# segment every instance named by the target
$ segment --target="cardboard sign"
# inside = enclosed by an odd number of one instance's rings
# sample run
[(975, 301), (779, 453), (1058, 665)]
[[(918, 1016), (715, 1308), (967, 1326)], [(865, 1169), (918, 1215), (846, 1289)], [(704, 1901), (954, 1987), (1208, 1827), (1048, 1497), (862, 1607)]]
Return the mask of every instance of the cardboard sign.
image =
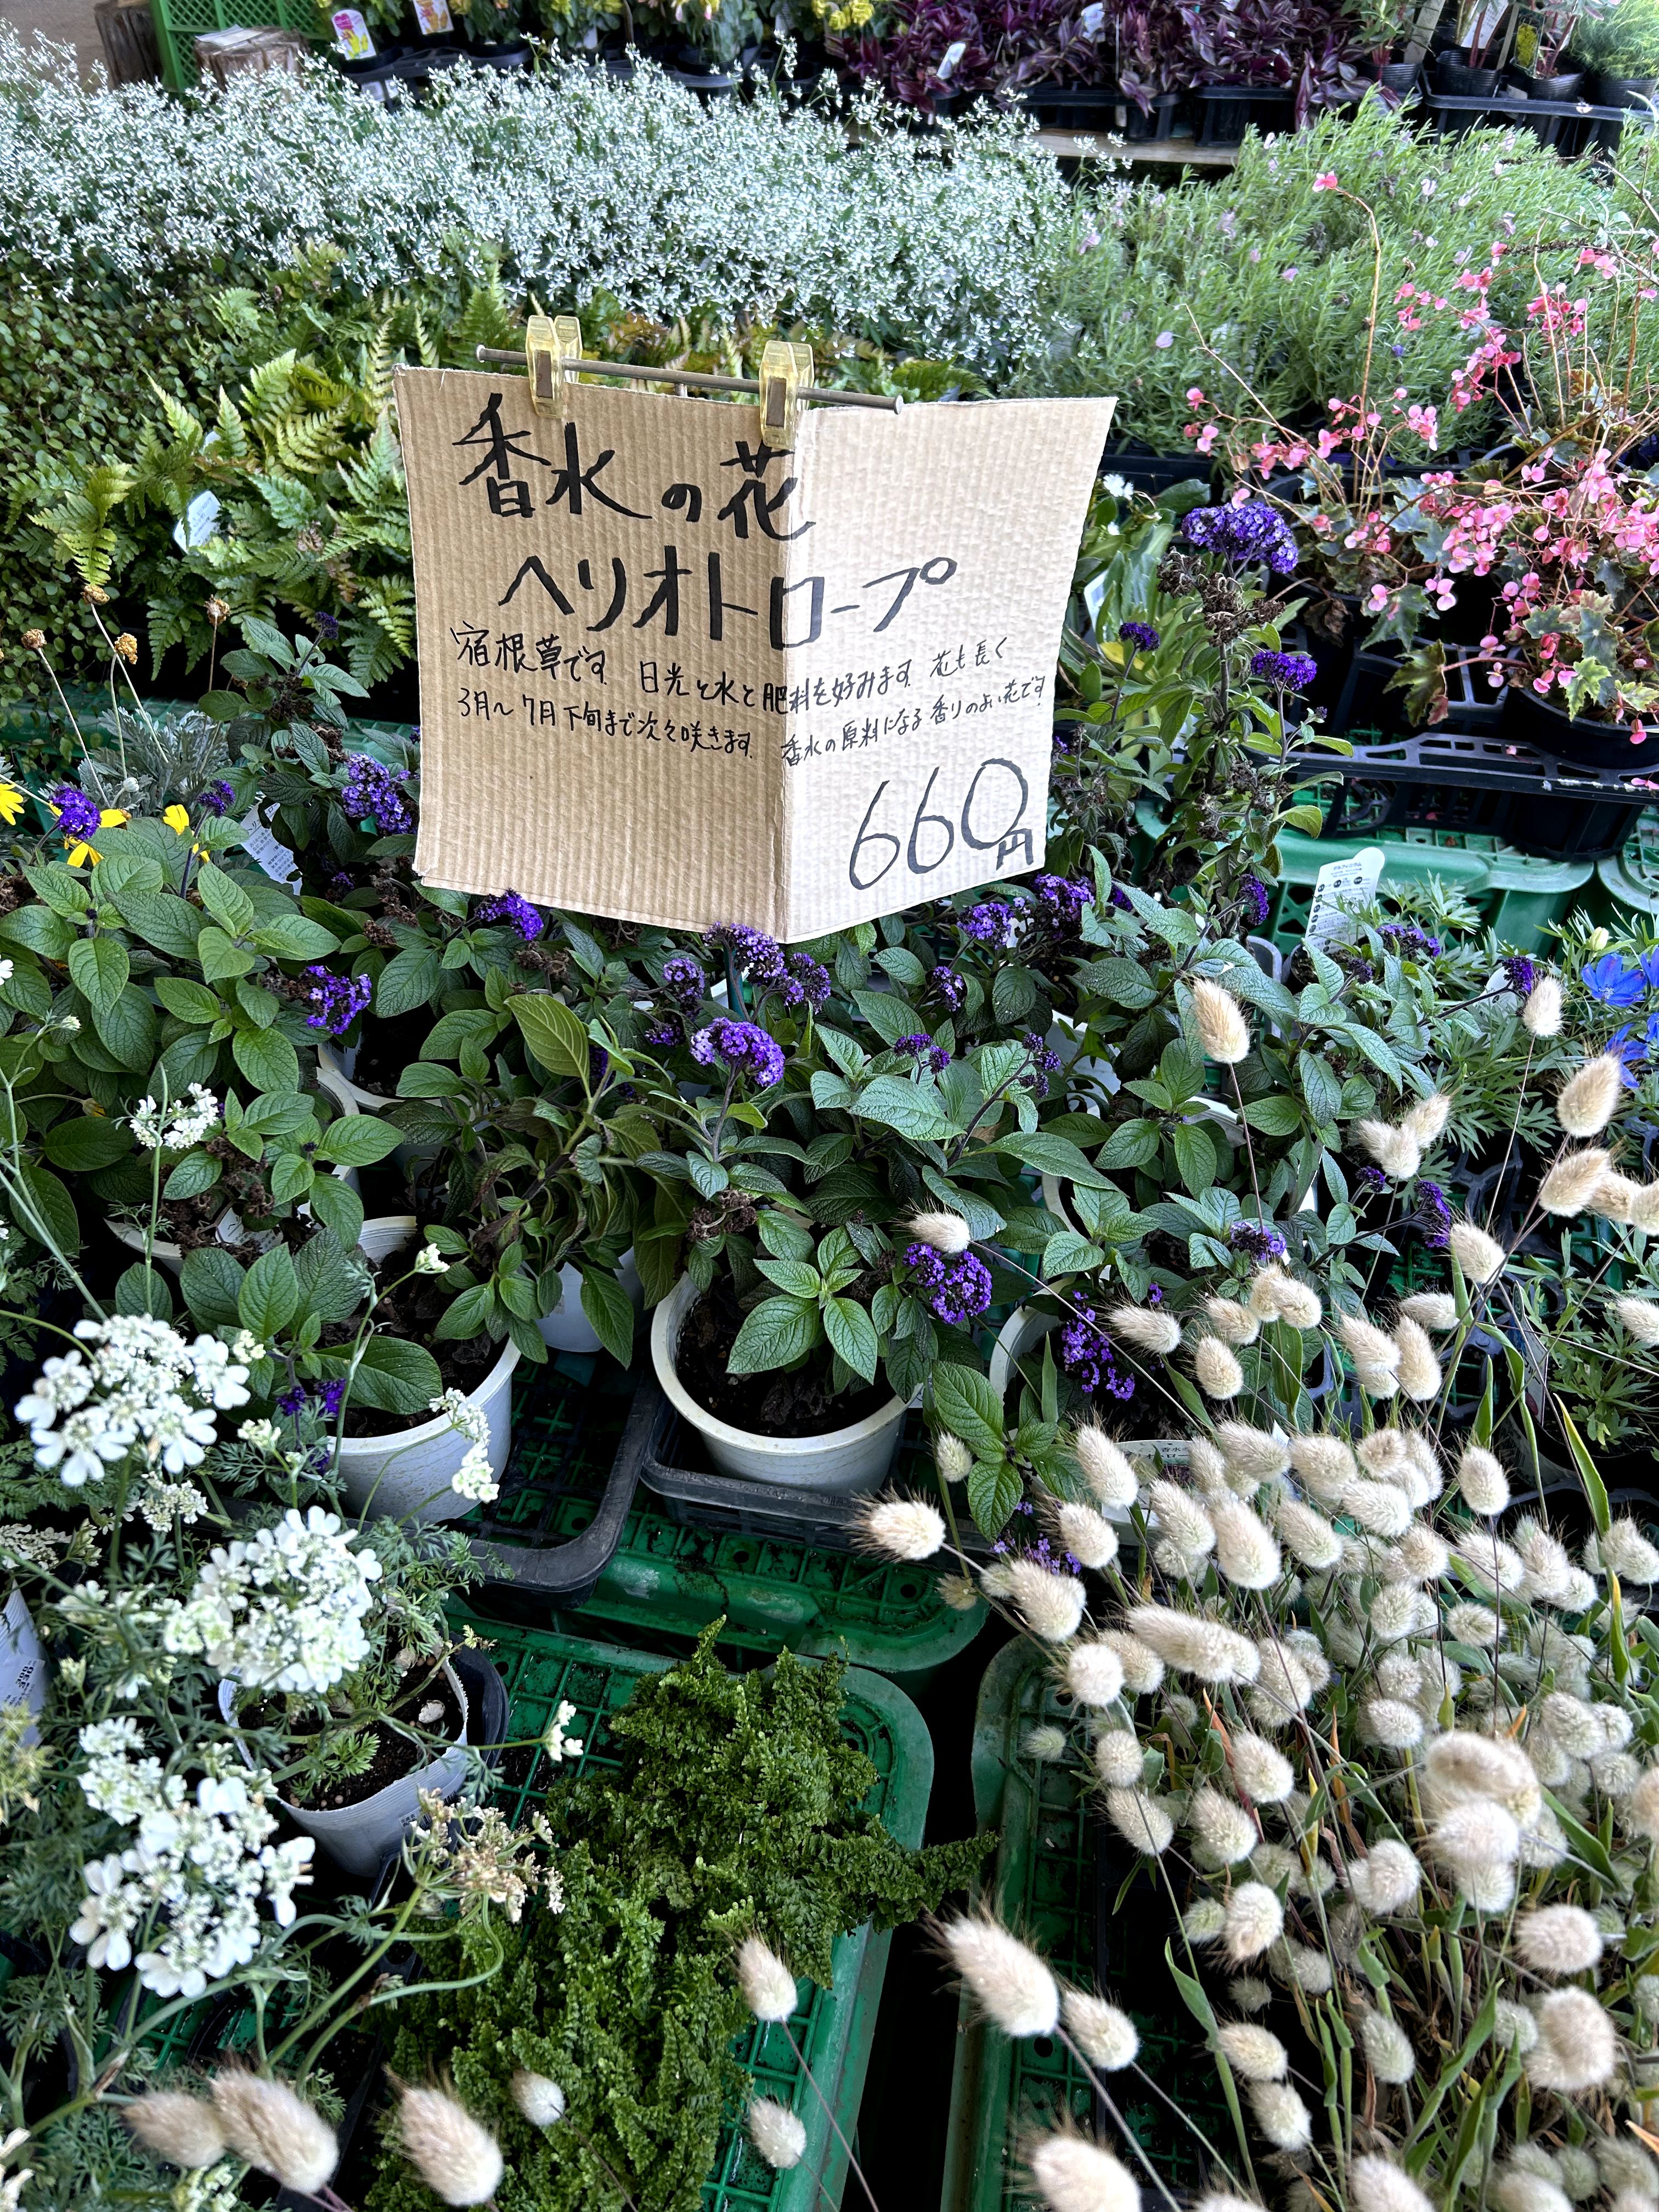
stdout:
[(690, 928), (742, 921), (794, 942), (1042, 864), (1056, 652), (1086, 506), (1115, 403), (1109, 399), (944, 404), (888, 414), (831, 406), (802, 410), (793, 452), (764, 447), (756, 407), (593, 385), (568, 385), (563, 419), (534, 414), (524, 378), (415, 369), (396, 380), (411, 508), (422, 696), (422, 804), (416, 866), (436, 887), (522, 896), (623, 920)]

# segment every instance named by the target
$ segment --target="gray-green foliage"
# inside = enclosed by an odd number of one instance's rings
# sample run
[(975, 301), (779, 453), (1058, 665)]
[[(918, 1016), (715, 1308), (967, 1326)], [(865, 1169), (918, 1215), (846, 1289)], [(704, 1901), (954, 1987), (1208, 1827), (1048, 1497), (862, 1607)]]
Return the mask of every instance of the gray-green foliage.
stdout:
[(1574, 58), (1607, 76), (1640, 77), (1659, 75), (1659, 0), (1620, 0), (1620, 4), (1601, 15), (1586, 15), (1572, 35)]

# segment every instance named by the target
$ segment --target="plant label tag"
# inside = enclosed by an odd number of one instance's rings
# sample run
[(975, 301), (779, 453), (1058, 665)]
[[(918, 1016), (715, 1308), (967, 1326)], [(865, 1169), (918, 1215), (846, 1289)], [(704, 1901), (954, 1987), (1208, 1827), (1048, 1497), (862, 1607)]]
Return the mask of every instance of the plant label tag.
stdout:
[(1346, 937), (1351, 928), (1350, 907), (1368, 902), (1375, 895), (1387, 856), (1381, 848), (1370, 847), (1350, 857), (1324, 864), (1318, 872), (1304, 939), (1310, 948), (1322, 951), (1331, 940)]
[(251, 810), (241, 822), (244, 848), (263, 872), (271, 880), (298, 891), (303, 886), (293, 855), (259, 820), (257, 811)]
[(1085, 6), (1079, 15), (1079, 27), (1085, 34), (1091, 39), (1100, 37), (1103, 27), (1104, 15), (1104, 0), (1091, 0), (1091, 4)]
[(937, 66), (935, 73), (940, 80), (949, 82), (966, 52), (966, 40), (957, 40), (948, 46)]
[(396, 381), (410, 501), (421, 677), (423, 802), (416, 866), (434, 886), (491, 894), (509, 886), (535, 902), (639, 922), (696, 929), (738, 921), (793, 942), (1042, 866), (1057, 648), (1087, 502), (1115, 404), (1109, 398), (914, 404), (897, 415), (836, 407), (802, 410), (791, 451), (765, 445), (756, 407), (568, 383), (562, 417), (535, 414), (523, 379), (455, 371), (407, 370)]
[(330, 19), (336, 35), (336, 46), (345, 58), (354, 60), (372, 58), (377, 52), (364, 17), (357, 9), (341, 9), (332, 14)]
[(414, 0), (415, 12), (420, 28), (424, 34), (432, 35), (446, 33), (452, 30), (453, 23), (450, 10), (446, 0)]
[[(46, 1688), (46, 1662), (29, 1609), (21, 1593), (13, 1588), (0, 1614), (0, 1704), (25, 1706), (37, 1716), (44, 1707)], [(27, 1745), (39, 1742), (39, 1731), (30, 1727), (21, 1739)]]
[(584, 33), (581, 42), (583, 50), (588, 52), (597, 52), (599, 46), (599, 36), (597, 27), (590, 26)]

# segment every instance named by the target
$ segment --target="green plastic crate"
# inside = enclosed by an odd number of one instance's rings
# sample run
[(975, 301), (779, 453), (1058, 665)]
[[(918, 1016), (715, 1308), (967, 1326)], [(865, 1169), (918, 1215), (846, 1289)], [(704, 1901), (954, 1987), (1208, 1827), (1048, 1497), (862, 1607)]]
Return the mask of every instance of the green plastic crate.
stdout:
[(1659, 809), (1651, 809), (1638, 817), (1632, 834), (1620, 854), (1604, 859), (1597, 864), (1596, 872), (1603, 896), (1598, 902), (1598, 920), (1615, 927), (1628, 927), (1632, 914), (1650, 927), (1659, 922)]
[(177, 92), (193, 89), (200, 79), (192, 45), (197, 37), (214, 30), (273, 26), (298, 32), (321, 44), (318, 8), (309, 0), (150, 0), (165, 82)]
[(1460, 891), (1480, 910), (1483, 923), (1519, 951), (1534, 951), (1544, 946), (1547, 925), (1565, 919), (1582, 887), (1590, 881), (1597, 865), (1589, 860), (1556, 861), (1522, 854), (1497, 838), (1472, 833), (1405, 828), (1379, 830), (1358, 839), (1327, 841), (1283, 830), (1277, 840), (1281, 869), (1266, 932), (1287, 953), (1301, 940), (1319, 870), (1331, 861), (1350, 859), (1374, 845), (1387, 855), (1380, 883), (1386, 888), (1437, 878), (1449, 889)]
[[(637, 1632), (691, 1638), (723, 1616), (722, 1643), (746, 1651), (773, 1653), (786, 1646), (808, 1656), (843, 1656), (854, 1664), (904, 1678), (915, 1690), (975, 1638), (988, 1617), (982, 1602), (962, 1613), (945, 1606), (932, 1571), (750, 1534), (682, 1525), (667, 1517), (642, 1489), (627, 1518), (618, 1548), (587, 1600), (556, 1617), (579, 1633), (596, 1619)], [(489, 1525), (492, 1543), (511, 1546), (515, 1522), (530, 1541), (568, 1542), (593, 1521), (627, 1415), (634, 1383), (605, 1358), (564, 1353), (530, 1376), (520, 1394), (511, 1474)], [(913, 1471), (931, 1485), (931, 1462)]]
[[(847, 2154), (780, 2026), (757, 2022), (738, 2039), (734, 2056), (756, 2075), (757, 2088), (793, 2109), (806, 2129), (807, 2149), (799, 2166), (779, 2174), (753, 2152), (738, 2112), (730, 2113), (722, 2129), (714, 2168), (702, 2192), (705, 2212), (814, 2212), (839, 2206), (848, 2175)], [(576, 1772), (621, 1764), (603, 1719), (624, 1703), (642, 1675), (667, 1669), (672, 1661), (565, 1634), (501, 1626), (478, 1619), (477, 1632), (489, 1638), (510, 1697), (509, 1738), (539, 1736), (562, 1701), (571, 1703), (578, 1717), (568, 1725), (585, 1746)], [(836, 1939), (832, 1954), (832, 1989), (803, 1981), (788, 2027), (846, 2139), (854, 2140), (891, 1938), (866, 1929)], [(854, 1667), (846, 1675), (842, 1728), (878, 1771), (865, 1808), (878, 1813), (896, 1841), (913, 1848), (921, 1844), (934, 1762), (931, 1739), (921, 1715), (903, 1692), (878, 1674)], [(539, 1802), (551, 1778), (541, 1750), (504, 1753), (494, 1794), (510, 1820), (518, 1822)]]

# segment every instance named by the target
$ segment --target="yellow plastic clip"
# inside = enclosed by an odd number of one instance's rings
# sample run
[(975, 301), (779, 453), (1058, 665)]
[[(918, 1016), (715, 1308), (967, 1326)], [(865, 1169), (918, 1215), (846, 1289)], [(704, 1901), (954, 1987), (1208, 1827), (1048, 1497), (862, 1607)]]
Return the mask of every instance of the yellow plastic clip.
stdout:
[(765, 345), (759, 369), (760, 397), (759, 404), (761, 441), (775, 451), (787, 450), (794, 444), (799, 390), (811, 382), (815, 367), (810, 345), (773, 339)]
[(540, 416), (562, 416), (564, 411), (564, 390), (568, 364), (581, 359), (582, 340), (579, 319), (572, 315), (550, 319), (537, 314), (526, 320), (526, 352), (532, 410)]

